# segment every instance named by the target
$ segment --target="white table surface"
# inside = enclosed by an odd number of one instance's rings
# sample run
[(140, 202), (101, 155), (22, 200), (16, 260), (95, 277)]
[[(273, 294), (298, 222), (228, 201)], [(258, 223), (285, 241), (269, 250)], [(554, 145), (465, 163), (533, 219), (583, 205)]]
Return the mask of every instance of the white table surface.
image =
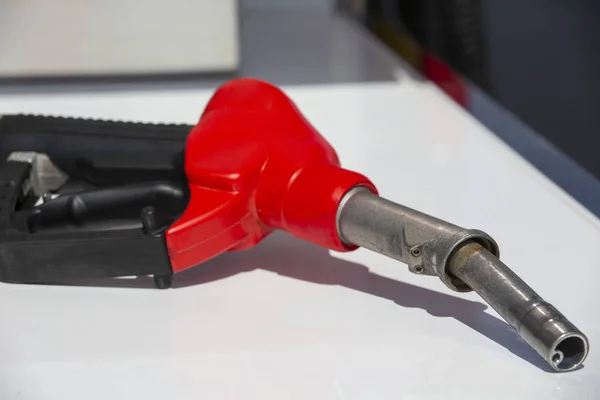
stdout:
[[(477, 295), (452, 293), (437, 278), (412, 275), (403, 264), (365, 250), (344, 254), (333, 254), (282, 234), (273, 236), (251, 251), (227, 254), (176, 277), (173, 290), (153, 290), (148, 279), (121, 281), (124, 287), (0, 285), (0, 399), (433, 399), (600, 399), (600, 322), (598, 282), (600, 278), (600, 222), (431, 85), (402, 75), (396, 83), (311, 86), (285, 88), (308, 118), (337, 149), (345, 167), (366, 173), (386, 197), (467, 227), (484, 229), (499, 241), (504, 261), (583, 330), (591, 341), (591, 351), (583, 370), (562, 374), (548, 372), (543, 363)], [(0, 96), (0, 110), (4, 113), (24, 112), (149, 121), (194, 123), (208, 99), (210, 91), (176, 90)]]

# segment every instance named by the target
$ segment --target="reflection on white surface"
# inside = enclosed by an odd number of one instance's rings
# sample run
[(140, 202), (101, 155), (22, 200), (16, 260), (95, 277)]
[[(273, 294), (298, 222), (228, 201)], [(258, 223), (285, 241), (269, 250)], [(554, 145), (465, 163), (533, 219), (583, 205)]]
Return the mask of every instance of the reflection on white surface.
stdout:
[[(176, 277), (174, 289), (166, 291), (113, 287), (0, 285), (0, 399), (88, 398), (147, 398), (273, 399), (524, 398), (600, 398), (599, 354), (593, 350), (600, 339), (596, 287), (600, 272), (600, 223), (429, 84), (404, 79), (397, 84), (386, 84), (291, 88), (289, 92), (308, 118), (338, 150), (345, 167), (367, 173), (386, 197), (467, 227), (484, 229), (498, 240), (504, 260), (543, 296), (561, 310), (590, 337), (591, 353), (583, 369), (569, 374), (549, 373), (535, 354), (474, 294), (451, 294), (437, 279), (411, 275), (405, 266), (368, 251), (330, 255), (323, 250), (284, 235), (273, 236), (252, 251), (227, 254)], [(5, 113), (22, 111), (97, 117), (194, 123), (208, 98), (209, 92), (172, 91), (0, 98), (0, 109)], [(145, 286), (148, 280), (118, 280), (110, 285)]]

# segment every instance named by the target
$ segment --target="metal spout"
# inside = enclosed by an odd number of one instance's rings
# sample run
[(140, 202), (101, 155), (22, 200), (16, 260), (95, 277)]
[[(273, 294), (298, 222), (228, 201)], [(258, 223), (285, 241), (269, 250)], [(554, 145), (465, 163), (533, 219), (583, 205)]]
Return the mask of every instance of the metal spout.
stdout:
[(582, 364), (588, 354), (589, 344), (586, 336), (552, 305), (546, 302), (510, 269), (499, 260), (499, 251), (496, 242), (486, 233), (476, 230), (465, 229), (381, 198), (365, 188), (358, 187), (347, 193), (339, 205), (337, 216), (338, 233), (344, 242), (370, 249), (408, 264), (412, 273), (438, 276), (446, 286), (456, 291), (463, 292), (474, 290), (512, 326), (520, 337), (539, 354), (555, 371), (564, 372), (574, 370)]
[(589, 346), (586, 336), (552, 305), (546, 302), (529, 286), (497, 258), (477, 243), (468, 243), (457, 250), (450, 260), (448, 272), (460, 279), (476, 292), (512, 326), (523, 340), (527, 343), (556, 371), (563, 372), (576, 369), (586, 358)]

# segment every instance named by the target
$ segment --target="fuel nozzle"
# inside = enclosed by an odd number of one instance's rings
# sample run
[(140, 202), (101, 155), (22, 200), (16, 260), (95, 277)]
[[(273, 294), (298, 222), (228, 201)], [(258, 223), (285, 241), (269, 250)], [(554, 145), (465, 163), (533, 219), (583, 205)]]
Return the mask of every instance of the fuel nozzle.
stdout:
[(450, 289), (460, 292), (475, 291), (514, 328), (518, 335), (541, 356), (555, 371), (564, 372), (573, 370), (582, 364), (588, 354), (589, 344), (585, 335), (552, 305), (546, 302), (518, 276), (499, 260), (499, 251), (496, 242), (484, 232), (460, 227), (384, 199), (366, 188), (356, 187), (346, 194), (338, 207), (337, 218), (338, 233), (345, 243), (364, 247), (408, 264), (410, 271), (417, 274), (438, 276)]

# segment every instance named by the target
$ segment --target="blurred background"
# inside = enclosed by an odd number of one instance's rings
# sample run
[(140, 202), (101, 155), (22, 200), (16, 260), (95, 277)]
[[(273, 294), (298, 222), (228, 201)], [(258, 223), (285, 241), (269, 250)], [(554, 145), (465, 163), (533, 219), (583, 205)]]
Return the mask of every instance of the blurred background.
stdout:
[(600, 164), (600, 70), (600, 2), (593, 0), (504, 0), (500, 1), (488, 0), (351, 0), (339, 2), (343, 9), (433, 80), (438, 80), (443, 87), (459, 101), (468, 102), (467, 95), (452, 85), (451, 74), (444, 71), (432, 57), (437, 57), (478, 87), (482, 89), (599, 178)]
[(179, 87), (184, 88), (212, 87), (234, 76), (254, 76), (281, 85), (397, 81), (399, 65), (435, 82), (441, 89), (592, 211), (600, 214), (599, 198), (588, 190), (600, 180), (600, 73), (600, 3), (596, 0), (242, 0), (173, 0), (169, 1), (115, 0), (4, 0), (0, 2), (0, 93), (103, 90), (110, 89)]

